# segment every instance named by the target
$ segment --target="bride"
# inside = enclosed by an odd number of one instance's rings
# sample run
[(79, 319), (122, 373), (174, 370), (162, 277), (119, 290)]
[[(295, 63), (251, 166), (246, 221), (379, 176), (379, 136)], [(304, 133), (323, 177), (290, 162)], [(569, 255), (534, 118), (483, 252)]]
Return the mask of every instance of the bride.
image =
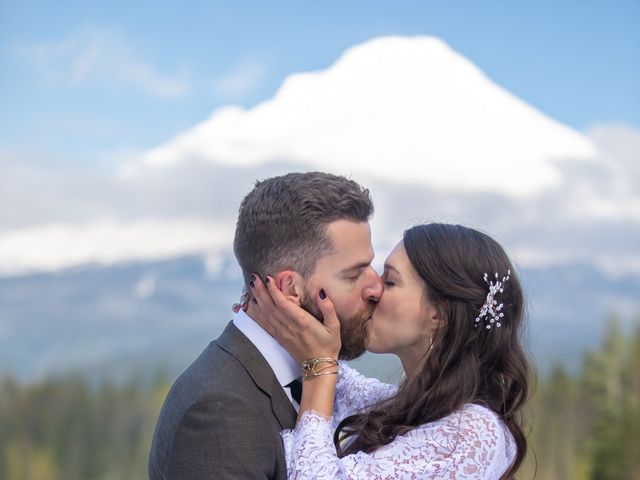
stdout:
[(511, 479), (525, 458), (527, 443), (522, 424), (522, 411), (528, 396), (528, 366), (520, 338), (523, 319), (523, 292), (504, 249), (488, 235), (459, 225), (427, 224), (410, 228), (385, 261), (383, 277), (385, 290), (371, 318), (364, 323), (367, 351), (398, 355), (406, 377), (398, 387), (364, 377), (337, 358), (341, 346), (339, 322), (330, 299), (321, 289), (317, 301), (322, 322), (288, 300), (267, 276), (265, 284), (257, 279), (252, 292), (261, 314), (261, 324), (302, 365), (303, 389), (296, 429), (283, 432), (289, 479), (418, 479), (429, 478), (466, 479)]

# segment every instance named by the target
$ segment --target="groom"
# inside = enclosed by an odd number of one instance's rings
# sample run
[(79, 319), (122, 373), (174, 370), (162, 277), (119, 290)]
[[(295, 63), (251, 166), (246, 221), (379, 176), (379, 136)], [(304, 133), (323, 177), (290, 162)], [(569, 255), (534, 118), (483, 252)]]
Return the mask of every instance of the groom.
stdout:
[[(250, 301), (246, 312), (240, 309), (218, 339), (211, 343), (186, 371), (177, 379), (168, 394), (158, 420), (149, 458), (149, 479), (286, 479), (286, 465), (279, 431), (295, 427), (300, 390), (300, 368), (296, 361), (265, 331), (252, 320), (257, 317)], [(241, 267), (246, 285), (251, 285), (251, 274), (270, 275), (288, 298), (319, 317), (315, 302), (321, 288), (331, 299), (341, 320), (342, 358), (354, 358), (364, 353), (364, 327), (382, 293), (382, 282), (371, 266), (373, 252), (368, 221), (373, 212), (369, 192), (351, 179), (324, 173), (292, 173), (258, 182), (241, 203), (234, 241), (234, 252)]]

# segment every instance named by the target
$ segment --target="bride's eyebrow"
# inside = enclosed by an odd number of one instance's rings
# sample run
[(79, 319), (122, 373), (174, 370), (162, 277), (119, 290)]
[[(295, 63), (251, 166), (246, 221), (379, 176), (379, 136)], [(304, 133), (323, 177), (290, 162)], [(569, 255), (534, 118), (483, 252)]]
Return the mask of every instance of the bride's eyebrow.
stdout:
[(392, 265), (388, 263), (385, 263), (384, 265), (384, 269), (387, 270), (393, 270), (397, 275), (401, 276), (399, 270)]

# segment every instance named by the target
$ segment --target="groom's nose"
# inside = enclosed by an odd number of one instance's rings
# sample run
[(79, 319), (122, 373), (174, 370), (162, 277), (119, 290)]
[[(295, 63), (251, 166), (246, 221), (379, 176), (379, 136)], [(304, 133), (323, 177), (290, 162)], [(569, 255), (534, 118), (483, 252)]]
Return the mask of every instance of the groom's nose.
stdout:
[(367, 278), (365, 287), (363, 290), (363, 300), (367, 301), (371, 301), (378, 302), (383, 292), (383, 284), (382, 280), (373, 267), (369, 266), (367, 273), (366, 271)]

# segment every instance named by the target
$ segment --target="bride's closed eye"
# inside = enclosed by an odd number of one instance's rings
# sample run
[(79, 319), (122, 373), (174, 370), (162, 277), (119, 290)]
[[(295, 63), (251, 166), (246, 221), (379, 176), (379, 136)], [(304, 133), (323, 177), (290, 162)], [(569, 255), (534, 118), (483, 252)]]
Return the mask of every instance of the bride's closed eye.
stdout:
[(383, 283), (386, 288), (390, 288), (396, 285), (396, 281), (395, 283), (392, 279), (390, 279), (388, 272), (385, 272), (382, 277)]

